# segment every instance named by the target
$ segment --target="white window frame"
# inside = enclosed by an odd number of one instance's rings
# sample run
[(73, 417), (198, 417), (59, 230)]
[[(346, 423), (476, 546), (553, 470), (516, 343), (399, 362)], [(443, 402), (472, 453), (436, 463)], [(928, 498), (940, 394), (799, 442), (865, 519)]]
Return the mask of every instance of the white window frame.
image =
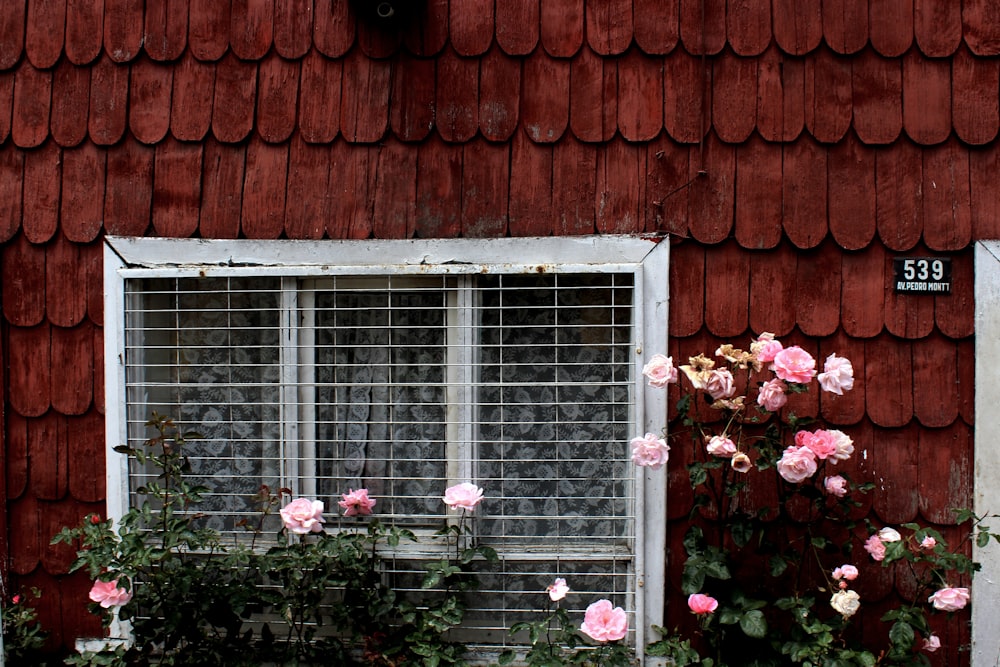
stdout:
[[(143, 238), (107, 236), (104, 255), (107, 486), (108, 517), (118, 520), (127, 511), (129, 501), (127, 459), (112, 448), (128, 440), (126, 419), (125, 334), (125, 284), (128, 279), (161, 277), (274, 276), (301, 278), (346, 275), (422, 275), (431, 264), (438, 274), (566, 272), (570, 273), (610, 272), (631, 273), (634, 277), (635, 340), (633, 378), (635, 434), (663, 431), (667, 414), (666, 392), (649, 388), (640, 371), (653, 355), (667, 350), (669, 243), (660, 237), (610, 236), (416, 240), (320, 241), (279, 241)], [(662, 625), (666, 579), (666, 471), (635, 467), (636, 537), (642, 546), (634, 556), (637, 624), (634, 630), (641, 665), (660, 665), (662, 660), (642, 656), (651, 625)], [(290, 410), (297, 402), (293, 377), (282, 397)]]

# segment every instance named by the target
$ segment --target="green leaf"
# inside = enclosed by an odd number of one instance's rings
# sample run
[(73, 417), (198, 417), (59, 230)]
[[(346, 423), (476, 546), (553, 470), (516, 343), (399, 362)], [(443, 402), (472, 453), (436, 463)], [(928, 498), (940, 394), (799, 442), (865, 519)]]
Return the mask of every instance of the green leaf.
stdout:
[(897, 621), (891, 628), (889, 632), (890, 641), (899, 648), (906, 650), (910, 649), (914, 642), (915, 636), (914, 631), (911, 625), (903, 621)]
[(748, 637), (755, 638), (762, 638), (766, 636), (767, 630), (767, 623), (762, 611), (755, 609), (747, 612), (743, 615), (740, 621), (740, 626), (742, 630)]
[(744, 547), (750, 542), (753, 536), (754, 532), (753, 524), (749, 521), (745, 520), (736, 520), (731, 527), (731, 533), (734, 543), (739, 547)]

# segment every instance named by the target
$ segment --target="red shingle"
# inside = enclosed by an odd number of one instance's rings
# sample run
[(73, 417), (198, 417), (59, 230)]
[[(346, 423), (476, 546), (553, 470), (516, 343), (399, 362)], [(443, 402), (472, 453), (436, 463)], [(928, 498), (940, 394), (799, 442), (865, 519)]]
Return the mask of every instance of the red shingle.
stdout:
[(726, 44), (726, 22), (725, 18), (726, 0), (680, 0), (679, 25), (680, 40), (687, 52), (693, 55), (714, 55), (722, 51)]
[(997, 135), (1000, 117), (998, 82), (1000, 78), (1000, 60), (975, 57), (965, 48), (959, 48), (951, 62), (951, 86), (952, 120), (956, 134), (965, 143), (980, 145), (993, 141)]
[(239, 230), (243, 180), (246, 159), (244, 146), (224, 144), (208, 139), (204, 144), (204, 163), (210, 167), (203, 175), (201, 208), (200, 235), (205, 238), (237, 238)]
[(6, 499), (15, 499), (21, 497), (27, 487), (28, 477), (27, 432), (27, 419), (13, 410), (8, 410), (5, 415), (4, 444), (4, 466), (6, 490)]
[(465, 144), (463, 158), (461, 208), (461, 231), (464, 238), (503, 238), (507, 231), (507, 206), (509, 187), (509, 152), (506, 145), (488, 142), (481, 139)]
[(772, 41), (772, 29), (770, 3), (764, 0), (745, 0), (741, 2), (729, 2), (726, 11), (727, 33), (729, 44), (736, 54), (743, 56), (757, 56), (764, 52), (770, 45)]
[(14, 236), (21, 227), (22, 213), (23, 189), (24, 155), (21, 151), (5, 150), (0, 152), (0, 242), (5, 242)]
[(690, 151), (686, 145), (680, 145), (675, 142), (665, 133), (661, 133), (658, 137), (646, 144), (646, 165), (645, 186), (642, 190), (645, 194), (644, 231), (651, 232), (666, 232), (684, 237), (688, 235), (688, 191)]
[(215, 137), (222, 142), (231, 143), (244, 140), (253, 130), (257, 75), (257, 64), (241, 61), (230, 52), (215, 65), (215, 86), (212, 113), (212, 131)]
[(880, 238), (890, 250), (907, 251), (914, 247), (920, 240), (923, 230), (924, 213), (922, 204), (923, 186), (922, 151), (908, 141), (901, 141), (876, 152), (876, 222)]
[(936, 251), (950, 251), (966, 248), (972, 239), (971, 232), (969, 153), (953, 138), (940, 146), (925, 150), (923, 168), (924, 240), (930, 249)]
[(795, 277), (796, 294), (795, 303), (797, 324), (802, 333), (811, 337), (822, 337), (831, 335), (839, 328), (841, 307), (841, 292), (840, 285), (842, 252), (835, 244), (828, 242), (811, 251), (799, 253)]
[(775, 41), (782, 50), (793, 55), (804, 55), (816, 49), (822, 37), (823, 29), (821, 6), (820, 0), (774, 0), (772, 15)]
[(418, 146), (417, 169), (416, 217), (415, 230), (418, 237), (425, 238), (450, 238), (458, 236), (461, 228), (461, 211), (460, 202), (462, 163), (462, 147), (445, 143), (433, 134), (428, 140)]
[(106, 57), (117, 63), (124, 63), (130, 61), (138, 55), (141, 49), (144, 32), (143, 19), (143, 6), (130, 0), (104, 0), (104, 46)]
[(740, 143), (745, 142), (755, 128), (756, 122), (755, 114), (758, 100), (757, 75), (757, 64), (753, 59), (726, 57), (715, 60), (712, 71), (712, 118), (715, 131), (722, 141), (728, 143)]
[[(80, 0), (80, 1), (68, 3), (66, 18), (66, 39), (65, 50), (68, 60), (75, 65), (84, 65), (92, 62), (100, 55), (103, 35), (104, 5), (103, 0)], [(184, 13), (186, 18), (187, 12), (186, 7)]]
[(782, 243), (769, 252), (765, 253), (756, 252), (751, 254), (749, 270), (749, 326), (752, 334), (757, 335), (766, 332), (771, 332), (780, 338), (788, 335), (796, 325), (795, 310), (796, 249), (788, 243)]
[(672, 341), (683, 337), (690, 336), (700, 330), (704, 320), (705, 270), (705, 247), (691, 242), (673, 243), (670, 249), (670, 266), (669, 270), (670, 302), (668, 330)]
[(960, 414), (965, 424), (972, 427), (975, 423), (975, 344), (971, 337), (958, 342), (958, 397)]
[(127, 107), (129, 78), (127, 67), (119, 66), (105, 56), (95, 62), (91, 69), (91, 76), (88, 127), (91, 140), (99, 145), (106, 146), (117, 143), (122, 137), (125, 131), (127, 122)]
[(234, 54), (241, 59), (248, 60), (257, 60), (263, 57), (271, 47), (273, 39), (274, 0), (241, 0), (232, 3), (230, 18), (230, 46)]
[(391, 63), (384, 61), (372, 61), (364, 58), (354, 51), (344, 59), (342, 107), (341, 105), (341, 131), (344, 138), (352, 142), (374, 142), (380, 140), (387, 129), (391, 72)]
[(254, 139), (247, 144), (246, 165), (244, 177), (241, 219), (241, 229), (246, 238), (255, 239), (276, 239), (283, 233), (288, 161), (288, 146), (284, 144), (269, 144)]
[(552, 147), (548, 144), (538, 144), (532, 141), (523, 132), (516, 132), (512, 139), (511, 156), (510, 192), (508, 207), (510, 233), (514, 236), (549, 236), (553, 230), (552, 193), (553, 165)]
[(554, 235), (578, 235), (595, 233), (596, 173), (596, 146), (589, 144), (581, 143), (567, 136), (563, 141), (556, 144), (553, 150), (552, 210), (556, 217), (554, 228)]
[(975, 296), (973, 288), (968, 290), (968, 286), (974, 285), (974, 265), (971, 247), (952, 255), (952, 278), (953, 288), (951, 294), (935, 295), (935, 320), (937, 328), (943, 335), (955, 339), (973, 336), (975, 327)]
[(377, 21), (364, 19), (357, 22), (357, 44), (363, 54), (369, 57), (379, 59), (387, 58), (398, 52), (404, 38), (399, 29), (391, 29)]
[(994, 56), (1000, 54), (1000, 5), (990, 0), (965, 0), (962, 4), (962, 14), (964, 38), (966, 44), (977, 56)]
[(804, 127), (805, 107), (804, 63), (802, 59), (786, 58), (777, 48), (772, 46), (757, 59), (757, 129), (763, 138), (772, 142), (789, 142), (798, 137)]
[(76, 148), (63, 151), (61, 195), (60, 200), (60, 218), (61, 228), (67, 239), (74, 242), (86, 243), (95, 239), (99, 233), (103, 223), (105, 183), (106, 174), (105, 165), (106, 153), (90, 142), (85, 142)]
[(660, 55), (665, 54), (673, 50), (679, 41), (679, 0), (633, 0), (632, 7), (634, 25), (633, 29), (636, 45), (644, 52), (651, 55)]
[(902, 59), (903, 67), (903, 122), (907, 133), (916, 143), (927, 145), (940, 143), (947, 139), (951, 132), (952, 125), (951, 114), (951, 69), (949, 61), (928, 59), (913, 51)]
[(781, 241), (781, 168), (782, 154), (780, 145), (763, 141), (759, 135), (752, 135), (749, 140), (736, 148), (735, 213), (735, 237), (742, 247), (758, 250), (774, 248)]
[(619, 139), (597, 147), (596, 216), (596, 229), (599, 234), (627, 234), (640, 232), (642, 228), (640, 217), (639, 203), (643, 200), (641, 190), (644, 183), (643, 175), (645, 171), (645, 151), (639, 146)]
[(501, 49), (509, 55), (526, 55), (535, 49), (538, 43), (540, 30), (540, 0), (504, 0), (496, 6), (496, 40)]
[(877, 52), (886, 57), (893, 57), (900, 56), (908, 50), (913, 41), (913, 0), (883, 0), (869, 4), (870, 37), (872, 45)]
[(30, 327), (41, 323), (45, 316), (45, 251), (43, 247), (30, 244), (23, 235), (19, 235), (3, 246), (0, 260), (2, 299), (3, 314), (8, 323), (16, 327)]
[(129, 91), (129, 127), (133, 135), (140, 141), (147, 144), (152, 144), (162, 140), (167, 133), (170, 122), (170, 98), (172, 83), (172, 68), (140, 57), (132, 64)]
[(465, 0), (461, 3), (451, 3), (448, 23), (450, 40), (453, 47), (458, 53), (464, 56), (471, 56), (480, 55), (490, 48), (494, 32), (494, 0)]
[(618, 60), (618, 87), (617, 94), (611, 98), (617, 102), (618, 120), (617, 125), (624, 138), (629, 141), (649, 141), (663, 130), (663, 60), (646, 56), (634, 48)]
[[(36, 496), (32, 493), (26, 493), (21, 497), (8, 503), (7, 517), (9, 522), (8, 526), (10, 541), (9, 563), (11, 572), (15, 574), (29, 574), (37, 567), (40, 553), (40, 544), (41, 540)], [(55, 586), (53, 595), (58, 597), (58, 586)]]
[(61, 151), (53, 142), (48, 142), (43, 147), (25, 154), (24, 171), (24, 200), (30, 204), (25, 207), (22, 223), (22, 229), (26, 238), (32, 243), (44, 243), (52, 237), (56, 230), (58, 223), (59, 195)]
[[(425, 0), (422, 4), (422, 11), (418, 12), (416, 30), (408, 30), (404, 36), (406, 46), (411, 53), (420, 56), (429, 56), (439, 53), (444, 47), (448, 39), (449, 0)], [(346, 7), (347, 3), (337, 1), (334, 5), (340, 7)], [(330, 0), (323, 0), (329, 4)]]
[(64, 527), (79, 525), (87, 515), (95, 511), (99, 512), (103, 510), (102, 504), (90, 503), (82, 503), (70, 497), (53, 502), (39, 501), (39, 526), (41, 542), (40, 560), (45, 571), (51, 574), (65, 574), (76, 559), (76, 550), (73, 545), (62, 543), (51, 545), (51, 538)]
[(19, 2), (12, 5), (0, 13), (0, 70), (6, 70), (17, 64), (23, 54), (25, 35), (26, 2)]
[(673, 139), (679, 142), (690, 143), (701, 141), (704, 137), (707, 130), (708, 122), (705, 111), (711, 108), (709, 73), (702, 59), (690, 55), (682, 49), (677, 49), (664, 59), (664, 127)]
[(851, 133), (843, 141), (832, 147), (828, 156), (828, 186), (830, 230), (834, 238), (844, 249), (855, 250), (867, 247), (874, 237), (876, 228), (875, 153), (856, 139)]
[(203, 166), (203, 149), (201, 144), (180, 142), (168, 136), (164, 141), (158, 144), (155, 149), (153, 174), (152, 211), (153, 228), (158, 236), (181, 238), (190, 237), (198, 230), (199, 208), (201, 197), (201, 178)]
[(732, 230), (734, 218), (735, 147), (720, 142), (712, 133), (701, 146), (692, 146), (689, 171), (689, 179), (693, 181), (689, 189), (688, 215), (691, 235), (703, 243), (718, 243), (728, 237)]
[[(104, 373), (100, 371), (105, 367), (103, 336), (101, 330), (95, 329), (93, 345), (94, 368), (98, 370), (94, 373), (95, 384), (93, 391), (95, 409), (103, 415), (105, 411), (105, 390)], [(103, 325), (103, 306), (98, 308), (92, 307), (88, 311), (92, 322), (100, 317), (99, 327)], [(95, 248), (100, 248), (100, 244), (93, 244)], [(103, 299), (100, 299), (101, 303), (103, 304)]]
[(592, 2), (585, 6), (585, 29), (588, 43), (591, 49), (604, 56), (621, 54), (628, 48), (632, 41), (633, 35), (633, 15), (632, 0), (605, 0), (597, 3)]
[(973, 499), (972, 477), (973, 441), (971, 430), (966, 424), (959, 422), (945, 428), (937, 429), (924, 428), (919, 431), (918, 456), (921, 464), (918, 471), (919, 483), (919, 492), (912, 495), (918, 498), (920, 512), (927, 520), (943, 524), (953, 523), (954, 519), (953, 508), (971, 507)]
[[(865, 365), (863, 372), (859, 369), (856, 380), (865, 383), (868, 416), (877, 425), (887, 429), (898, 429), (909, 423), (913, 416), (912, 355), (910, 342), (885, 336), (868, 339), (865, 344)], [(883, 433), (876, 441), (881, 446), (877, 456), (897, 448), (888, 445), (888, 437), (899, 437), (899, 430)], [(876, 457), (882, 474), (894, 474), (894, 466)], [(882, 515), (884, 520), (891, 521), (889, 517)], [(912, 484), (908, 487), (904, 484), (901, 488), (913, 488)], [(912, 447), (901, 447), (908, 450)], [(904, 439), (908, 436), (903, 432)]]
[(970, 171), (970, 199), (973, 239), (990, 239), (1000, 237), (1000, 189), (995, 187), (1000, 152), (996, 143), (992, 143), (984, 147), (969, 151)]
[(215, 78), (215, 65), (204, 63), (192, 57), (185, 57), (174, 64), (171, 98), (171, 132), (174, 137), (183, 141), (197, 141), (203, 139), (209, 131), (212, 119)]
[(87, 136), (88, 122), (87, 118), (89, 95), (90, 77), (87, 69), (72, 65), (69, 61), (63, 59), (53, 72), (51, 119), (50, 124), (52, 138), (62, 147), (78, 146)]
[(330, 166), (331, 215), (327, 223), (327, 233), (331, 238), (346, 239), (362, 239), (370, 237), (373, 227), (372, 193), (375, 189), (375, 170), (377, 166), (375, 147), (363, 145), (352, 145), (342, 140), (331, 145), (331, 159)]
[(783, 221), (785, 232), (794, 245), (801, 249), (812, 248), (819, 244), (827, 232), (827, 206), (826, 189), (827, 175), (826, 152), (812, 140), (803, 136), (798, 142), (786, 146), (783, 153), (783, 176), (782, 183)]
[[(29, 2), (25, 34), (25, 54), (33, 66), (40, 69), (52, 68), (62, 54), (66, 19), (66, 0), (52, 0), (48, 2)], [(9, 11), (8, 6), (3, 11)]]
[(816, 140), (826, 143), (837, 142), (843, 137), (850, 125), (852, 112), (851, 61), (824, 48), (811, 53), (806, 59), (805, 72), (805, 121), (807, 127)]
[[(867, 248), (857, 253), (844, 253), (842, 260), (841, 319), (844, 332), (853, 338), (863, 339), (878, 336), (884, 328), (885, 318), (884, 302), (885, 298), (886, 282), (885, 272), (887, 264), (885, 250), (881, 244), (873, 243)], [(857, 366), (855, 371), (860, 372), (861, 366)]]
[(543, 52), (537, 51), (524, 60), (523, 77), (523, 90), (521, 114), (521, 124), (528, 136), (536, 142), (547, 143), (558, 141), (564, 134), (569, 118), (570, 78), (570, 62), (563, 60), (558, 60), (549, 57)]
[(491, 141), (508, 141), (518, 129), (521, 85), (521, 65), (519, 60), (505, 56), (499, 48), (494, 48), (480, 60), (478, 114), (480, 131), (483, 137)]
[(888, 144), (894, 142), (898, 137), (902, 128), (903, 118), (903, 89), (901, 60), (882, 57), (872, 50), (866, 50), (856, 56), (852, 61), (853, 127), (859, 138), (866, 144)]
[(107, 161), (107, 175), (104, 208), (104, 227), (106, 232), (112, 234), (142, 236), (149, 226), (151, 213), (152, 183), (152, 172), (154, 149), (131, 140), (127, 140), (108, 152)]
[[(704, 293), (705, 303), (705, 325), (711, 333), (725, 339), (734, 339), (746, 332), (748, 325), (748, 317), (750, 281), (750, 254), (741, 248), (733, 241), (706, 248), (705, 255), (706, 276)], [(715, 348), (706, 352), (713, 352)]]
[(296, 124), (296, 105), (299, 98), (299, 90), (300, 66), (298, 62), (275, 58), (262, 60), (258, 74), (257, 115), (255, 123), (257, 131), (264, 140), (271, 143), (284, 142), (291, 136)]
[(289, 148), (289, 173), (287, 183), (288, 191), (285, 199), (284, 228), (287, 237), (293, 239), (318, 239), (324, 236), (326, 221), (330, 218), (331, 196), (329, 185), (330, 147), (325, 144), (316, 144), (308, 143), (298, 134), (292, 137)]
[[(49, 322), (58, 327), (75, 327), (85, 318), (87, 307), (87, 292), (82, 288), (86, 283), (86, 266), (80, 262), (79, 246), (69, 241), (60, 233), (46, 249), (45, 271), (46, 275), (45, 287), (46, 311)], [(89, 364), (89, 342), (85, 357), (81, 357), (80, 362), (82, 366)], [(87, 391), (89, 403), (90, 386)]]
[[(298, 126), (302, 139), (310, 143), (329, 143), (339, 134), (342, 92), (341, 90), (343, 67), (342, 61), (329, 59), (316, 51), (311, 51), (303, 59), (301, 65), (301, 80), (298, 116)], [(399, 67), (400, 78), (405, 78), (409, 70), (405, 67)], [(396, 126), (396, 132), (405, 136), (408, 125), (402, 127)], [(428, 63), (433, 69), (433, 61), (417, 61)], [(398, 101), (398, 96), (393, 95), (393, 99)]]
[[(892, 257), (887, 255), (886, 260), (884, 290), (885, 288), (885, 318), (886, 328), (889, 333), (899, 337), (914, 340), (922, 339), (932, 332), (934, 325), (934, 298), (927, 295), (902, 293), (896, 294), (893, 289)], [(918, 247), (913, 252), (924, 255), (923, 249)]]
[(148, 56), (155, 61), (164, 62), (178, 60), (187, 46), (188, 22), (190, 7), (190, 0), (147, 0), (145, 6), (143, 48)]
[(6, 142), (10, 133), (12, 122), (12, 117), (13, 95), (15, 76), (16, 72), (13, 70), (4, 72), (0, 72), (0, 142)]
[[(221, 58), (229, 48), (231, 0), (221, 0), (217, 2), (192, 2), (189, 7), (189, 19), (188, 40), (192, 55), (199, 61), (215, 61)], [(321, 6), (323, 1), (317, 1), (316, 13), (317, 17), (322, 15)], [(322, 50), (322, 41), (317, 38), (317, 47)], [(347, 3), (335, 3), (343, 6)], [(326, 0), (328, 4), (333, 0)]]
[(356, 23), (353, 10), (350, 3), (339, 0), (314, 0), (313, 15), (313, 32), (312, 37), (315, 47), (324, 55), (331, 58), (338, 58), (342, 56), (354, 45), (356, 34)]
[(48, 136), (50, 117), (50, 104), (52, 88), (52, 72), (39, 70), (24, 62), (17, 70), (14, 82), (11, 136), (15, 144), (21, 148), (33, 148), (42, 144)]
[[(921, 429), (914, 423), (897, 428), (875, 429), (870, 452), (873, 462), (875, 489), (871, 492), (873, 496), (873, 509), (886, 524), (899, 524), (917, 519), (919, 493), (911, 492), (918, 488), (921, 469), (927, 467), (924, 460), (919, 457), (919, 448), (912, 446), (918, 441)], [(876, 394), (873, 386), (868, 393), (870, 399)], [(873, 359), (870, 350), (867, 359), (870, 364)]]
[[(106, 493), (105, 468), (102, 464), (105, 459), (105, 429), (103, 417), (94, 409), (81, 416), (69, 418), (68, 425), (72, 440), (73, 455), (69, 464), (69, 494), (76, 500), (86, 502), (101, 502), (105, 500)], [(104, 517), (104, 508), (94, 510)]]
[(312, 0), (276, 0), (274, 11), (274, 44), (276, 52), (285, 59), (299, 59), (306, 55), (312, 47), (314, 9)]
[(932, 332), (928, 337), (914, 343), (913, 364), (914, 412), (916, 417), (924, 427), (933, 428), (948, 426), (958, 418), (957, 386), (958, 382), (958, 360), (957, 345), (954, 341)]
[(865, 0), (823, 0), (823, 12), (822, 23), (825, 42), (835, 52), (841, 54), (853, 54), (865, 47), (869, 37), (869, 2)]
[(583, 42), (584, 30), (584, 0), (541, 0), (541, 42), (545, 51), (553, 57), (569, 57), (575, 54), (580, 48)]
[[(813, 387), (819, 393), (821, 417), (830, 425), (850, 431), (865, 418), (865, 409), (866, 389), (862, 382), (856, 381), (852, 389), (845, 391), (840, 395), (831, 392), (821, 391), (819, 387)], [(865, 345), (863, 340), (849, 337), (841, 330), (832, 336), (821, 341), (819, 354), (817, 358), (817, 371), (822, 372), (826, 359), (832, 354), (848, 359), (857, 373), (865, 367)], [(859, 481), (854, 475), (855, 471), (861, 469), (857, 462), (858, 456), (853, 457), (855, 465), (847, 467), (855, 481)], [(846, 470), (838, 465), (837, 471), (840, 473)]]
[(478, 117), (479, 103), (479, 60), (459, 57), (454, 51), (447, 49), (437, 59), (436, 82), (435, 125), (442, 139), (448, 142), (460, 143), (468, 141), (478, 133), (479, 121)]
[(914, 0), (914, 31), (917, 44), (924, 55), (934, 58), (952, 55), (961, 42), (962, 34), (961, 3), (941, 2), (934, 0)]
[[(413, 236), (416, 216), (416, 201), (417, 153), (412, 147), (395, 140), (388, 140), (379, 146), (377, 154), (378, 163), (377, 168), (378, 178), (373, 196), (374, 202), (374, 233), (377, 238), (409, 238)], [(304, 193), (308, 197), (312, 196)]]
[(50, 395), (53, 409), (65, 415), (83, 415), (91, 406), (94, 381), (94, 370), (92, 352), (94, 326), (87, 321), (67, 328), (54, 326), (51, 330), (51, 358)]
[[(7, 345), (8, 359), (9, 401), (12, 408), (21, 415), (28, 417), (38, 417), (49, 411), (50, 399), (50, 325), (46, 322), (32, 327), (9, 326), (8, 331), (8, 340)], [(30, 443), (31, 439), (29, 426), (29, 460), (39, 455), (31, 449)], [(31, 475), (33, 489), (35, 486), (35, 476)]]
[(617, 117), (618, 105), (619, 72), (614, 62), (600, 57), (589, 49), (584, 49), (571, 62), (569, 80), (569, 122), (571, 130), (577, 139), (589, 142), (608, 141), (614, 136), (619, 122)]

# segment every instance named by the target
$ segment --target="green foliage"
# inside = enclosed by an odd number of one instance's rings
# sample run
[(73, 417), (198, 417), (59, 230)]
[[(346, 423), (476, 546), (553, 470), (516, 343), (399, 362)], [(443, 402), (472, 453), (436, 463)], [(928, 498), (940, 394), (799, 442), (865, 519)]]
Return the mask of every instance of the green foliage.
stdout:
[[(44, 665), (41, 653), (46, 641), (47, 634), (40, 625), (35, 608), (31, 605), (25, 593), (19, 593), (3, 601), (2, 614), (4, 664), (13, 665), (24, 665), (31, 664), (40, 667)], [(42, 596), (38, 588), (31, 588), (31, 596), (34, 601)]]

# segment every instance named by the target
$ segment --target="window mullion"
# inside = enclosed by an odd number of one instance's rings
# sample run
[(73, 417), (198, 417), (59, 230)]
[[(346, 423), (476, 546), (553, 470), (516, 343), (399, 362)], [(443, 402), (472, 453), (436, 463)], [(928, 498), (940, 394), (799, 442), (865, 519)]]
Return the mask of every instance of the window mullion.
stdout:
[(448, 458), (448, 483), (452, 484), (475, 480), (476, 434), (475, 422), (476, 406), (475, 377), (477, 365), (477, 328), (475, 320), (478, 312), (472, 276), (459, 276), (454, 286), (446, 289), (447, 353), (446, 383)]
[(299, 303), (298, 280), (293, 277), (284, 277), (281, 282), (280, 349), (280, 436), (281, 486), (289, 488), (295, 496), (311, 496), (315, 494), (315, 472), (311, 457), (304, 451), (300, 440), (298, 396), (300, 359), (298, 315)]

